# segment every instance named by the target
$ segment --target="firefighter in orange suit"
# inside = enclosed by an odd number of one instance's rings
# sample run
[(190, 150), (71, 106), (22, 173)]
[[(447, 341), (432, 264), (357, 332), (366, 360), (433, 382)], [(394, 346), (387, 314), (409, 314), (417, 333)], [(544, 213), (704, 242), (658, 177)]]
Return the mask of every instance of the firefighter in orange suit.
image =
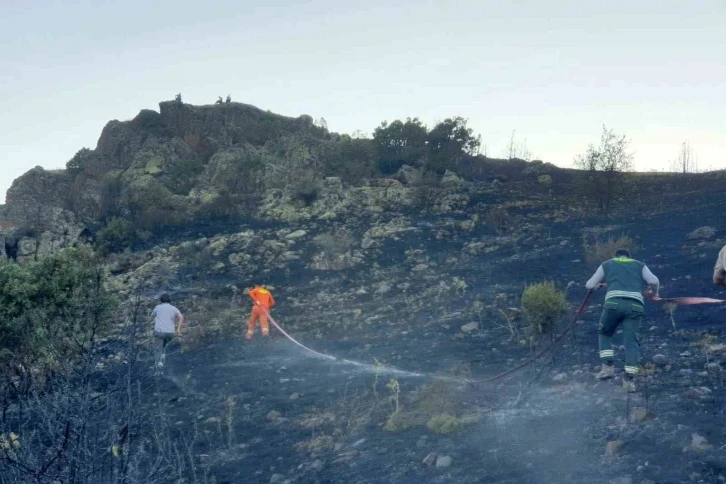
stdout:
[(261, 285), (256, 284), (254, 288), (248, 292), (254, 304), (251, 313), (248, 324), (248, 330), (246, 336), (246, 340), (252, 340), (256, 323), (259, 319), (263, 336), (269, 336), (269, 332), (267, 312), (273, 308), (275, 303), (272, 293)]

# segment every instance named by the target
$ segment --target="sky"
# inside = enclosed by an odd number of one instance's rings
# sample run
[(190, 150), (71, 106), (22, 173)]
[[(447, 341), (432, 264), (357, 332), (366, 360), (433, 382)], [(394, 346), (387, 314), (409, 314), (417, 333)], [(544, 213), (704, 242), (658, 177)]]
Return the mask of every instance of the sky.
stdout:
[(629, 138), (637, 171), (667, 170), (683, 142), (689, 140), (701, 169), (726, 169), (726, 34), (726, 4), (723, 0), (659, 1), (522, 0), (368, 1), (312, 0), (222, 1), (156, 0), (94, 1), (0, 0), (0, 193), (4, 194), (16, 177), (38, 165), (48, 169), (61, 168), (82, 147), (94, 148), (107, 121), (132, 119), (141, 109), (158, 109), (158, 103), (180, 93), (187, 104), (210, 104), (221, 96), (290, 116), (305, 114), (326, 120), (330, 131), (371, 133), (383, 121), (416, 116), (430, 126), (447, 117), (463, 116), (482, 138), (482, 149), (489, 156), (502, 156), (513, 130), (518, 141), (525, 142), (534, 158), (569, 167), (574, 157), (599, 140), (603, 125)]

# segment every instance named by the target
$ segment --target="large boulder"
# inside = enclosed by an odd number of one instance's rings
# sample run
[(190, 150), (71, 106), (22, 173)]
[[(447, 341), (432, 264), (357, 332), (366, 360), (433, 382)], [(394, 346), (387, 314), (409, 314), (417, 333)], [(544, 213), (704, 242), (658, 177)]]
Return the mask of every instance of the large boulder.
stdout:
[(3, 215), (6, 220), (16, 226), (26, 227), (32, 224), (38, 224), (37, 220), (43, 216), (43, 212), (52, 207), (63, 208), (68, 206), (69, 200), (74, 191), (72, 178), (65, 170), (46, 170), (40, 166), (36, 166), (15, 180), (7, 192), (5, 209)]
[[(35, 260), (67, 247), (73, 246), (84, 241), (89, 231), (84, 224), (80, 223), (74, 213), (55, 207), (47, 207), (42, 213), (36, 224), (19, 231), (19, 235), (14, 241), (14, 256), (19, 263)], [(3, 241), (3, 252), (5, 252), (5, 246), (12, 245), (11, 240)]]
[(442, 177), (441, 181), (441, 185), (448, 188), (458, 188), (464, 184), (464, 180), (455, 173), (447, 169)]
[(396, 176), (397, 179), (406, 184), (415, 184), (421, 181), (422, 176), (421, 171), (409, 165), (404, 164), (399, 170)]

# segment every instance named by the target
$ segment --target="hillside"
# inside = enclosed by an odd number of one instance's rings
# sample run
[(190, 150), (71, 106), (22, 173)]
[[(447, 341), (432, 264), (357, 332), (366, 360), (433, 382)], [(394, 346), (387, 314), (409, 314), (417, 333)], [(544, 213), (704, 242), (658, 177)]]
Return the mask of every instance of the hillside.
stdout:
[[(548, 280), (565, 293), (570, 309), (556, 324), (562, 329), (585, 294), (583, 285), (594, 269), (588, 244), (628, 235), (634, 251), (662, 280), (661, 296), (724, 296), (710, 281), (713, 261), (726, 240), (720, 200), (724, 174), (676, 175), (635, 174), (624, 178), (612, 214), (602, 218), (583, 185), (584, 174), (539, 162), (462, 157), (436, 172), (421, 164), (403, 164), (390, 173), (372, 169), (361, 175), (338, 162), (350, 152), (322, 159), (320, 149), (354, 142), (315, 125), (310, 117), (286, 118), (238, 103), (198, 107), (165, 101), (159, 112), (143, 111), (132, 121), (108, 123), (95, 149), (81, 152), (64, 171), (33, 170), (15, 182), (3, 210), (8, 255), (22, 263), (85, 241), (114, 241), (103, 251), (113, 293), (121, 302), (123, 316), (95, 350), (84, 418), (100, 427), (95, 464), (106, 463), (94, 479), (69, 478), (74, 447), (63, 429), (75, 428), (59, 417), (44, 445), (54, 473), (41, 482), (357, 482), (647, 483), (720, 482), (726, 479), (723, 366), (726, 362), (719, 305), (670, 308), (652, 303), (641, 331), (644, 375), (635, 394), (626, 394), (616, 382), (595, 383), (597, 324), (603, 296), (596, 294), (571, 333), (554, 352), (511, 378), (488, 384), (471, 382), (513, 367), (547, 344), (552, 336), (529, 333), (520, 300), (524, 286)], [(141, 325), (159, 293), (168, 291), (188, 318), (183, 337), (175, 343), (164, 375), (153, 375)], [(244, 290), (258, 279), (270, 286), (278, 302), (273, 315), (286, 331), (314, 350), (359, 364), (321, 359), (298, 348), (275, 330), (270, 341), (243, 341), (249, 306)], [(22, 482), (23, 470), (0, 461), (0, 484)], [(43, 465), (35, 450), (24, 445), (14, 450), (20, 462)], [(109, 238), (113, 219), (129, 221), (124, 238)], [(0, 433), (18, 432), (11, 404)], [(688, 236), (702, 225), (716, 229)]]

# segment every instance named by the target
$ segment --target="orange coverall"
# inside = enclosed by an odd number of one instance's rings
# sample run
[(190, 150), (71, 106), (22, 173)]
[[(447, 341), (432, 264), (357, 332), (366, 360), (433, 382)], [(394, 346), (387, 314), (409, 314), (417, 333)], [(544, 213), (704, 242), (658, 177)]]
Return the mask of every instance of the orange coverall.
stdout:
[(268, 336), (269, 334), (267, 315), (263, 307), (268, 311), (276, 304), (270, 291), (262, 287), (259, 286), (249, 291), (249, 296), (254, 302), (248, 324), (247, 339), (251, 339), (253, 335), (256, 321), (259, 320), (263, 336)]

